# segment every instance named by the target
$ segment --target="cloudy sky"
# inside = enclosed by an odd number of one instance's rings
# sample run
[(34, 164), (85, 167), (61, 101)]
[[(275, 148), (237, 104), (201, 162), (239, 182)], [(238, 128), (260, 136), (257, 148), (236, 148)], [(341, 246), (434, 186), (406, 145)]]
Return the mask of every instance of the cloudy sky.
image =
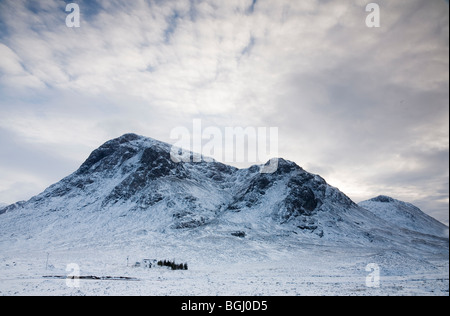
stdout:
[[(294, 161), (308, 171), (319, 174), (357, 202), (382, 194), (414, 203), (433, 216), (448, 224), (449, 197), (449, 8), (446, 0), (363, 1), (359, 0), (141, 0), (125, 1), (0, 0), (0, 202), (9, 203), (28, 199), (77, 169), (93, 150), (109, 139), (132, 132), (172, 143), (170, 131), (177, 126), (191, 127), (194, 119), (201, 119), (204, 126), (229, 127), (279, 127), (279, 156)], [(66, 27), (66, 3), (78, 3), (81, 12), (79, 29)], [(366, 24), (366, 4), (376, 2), (380, 8), (380, 28), (369, 28)]]

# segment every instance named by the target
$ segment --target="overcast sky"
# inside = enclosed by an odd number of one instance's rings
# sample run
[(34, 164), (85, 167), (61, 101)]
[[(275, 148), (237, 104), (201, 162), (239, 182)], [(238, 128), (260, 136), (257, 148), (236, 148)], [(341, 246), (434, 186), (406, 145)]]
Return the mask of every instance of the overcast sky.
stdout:
[[(400, 0), (394, 1), (328, 0), (149, 0), (115, 1), (0, 0), (0, 202), (10, 203), (28, 199), (76, 170), (93, 150), (109, 139), (132, 132), (172, 143), (170, 131), (177, 126), (191, 127), (194, 119), (201, 119), (204, 126), (229, 127), (279, 127), (279, 156), (294, 161), (308, 171), (319, 174), (357, 202), (382, 194), (413, 203), (448, 225), (449, 207), (449, 10), (446, 0)], [(66, 3), (77, 2), (81, 11), (80, 28), (66, 27)], [(380, 28), (368, 28), (366, 6), (371, 1), (380, 5)]]

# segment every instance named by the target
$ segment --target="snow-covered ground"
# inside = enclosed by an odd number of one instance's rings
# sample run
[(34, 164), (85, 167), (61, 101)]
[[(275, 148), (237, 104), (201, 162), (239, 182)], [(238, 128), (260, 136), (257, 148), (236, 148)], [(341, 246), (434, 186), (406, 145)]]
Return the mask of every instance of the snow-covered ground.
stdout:
[[(194, 237), (155, 236), (148, 239), (148, 243), (143, 242), (96, 247), (90, 245), (55, 248), (40, 248), (32, 243), (20, 242), (6, 249), (2, 246), (0, 257), (0, 295), (179, 295), (210, 296), (339, 295), (449, 295), (449, 278), (448, 257), (441, 255), (421, 257), (418, 253), (410, 254), (393, 249), (362, 248), (304, 242), (290, 238), (279, 238), (268, 243), (263, 240), (243, 240), (238, 238)], [(189, 271), (173, 271), (166, 268), (132, 268), (133, 263), (146, 259), (168, 259), (189, 264)], [(79, 287), (69, 287), (65, 279), (50, 279), (45, 276), (66, 276), (74, 272), (73, 264), (79, 267), (81, 276), (113, 277), (130, 277), (138, 280), (125, 281), (109, 280), (79, 280)], [(365, 268), (374, 264), (380, 268), (379, 288), (368, 287), (366, 281), (373, 271)]]

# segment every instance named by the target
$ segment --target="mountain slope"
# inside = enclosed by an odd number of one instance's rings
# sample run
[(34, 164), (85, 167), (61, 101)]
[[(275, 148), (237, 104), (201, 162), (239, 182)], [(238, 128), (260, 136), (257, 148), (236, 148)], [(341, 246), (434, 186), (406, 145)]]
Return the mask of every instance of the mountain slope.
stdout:
[[(319, 176), (309, 173), (290, 161), (278, 159), (278, 169), (270, 174), (260, 173), (262, 165), (240, 170), (211, 160), (194, 163), (175, 162), (170, 159), (171, 145), (133, 134), (128, 134), (106, 143), (93, 152), (78, 170), (28, 201), (16, 203), (0, 210), (0, 295), (235, 295), (248, 296), (271, 295), (430, 295), (448, 295), (448, 237), (439, 237), (439, 228), (418, 210), (414, 210), (414, 227), (410, 216), (398, 210), (390, 213), (377, 212), (367, 204), (358, 205)], [(83, 275), (128, 277), (137, 278), (139, 282), (113, 281), (81, 281), (80, 288), (69, 288), (63, 280), (43, 276), (64, 276), (75, 263)], [(162, 268), (148, 269), (131, 267), (129, 263), (140, 262), (144, 258), (168, 259), (189, 263), (189, 271), (169, 271)], [(366, 282), (370, 267), (379, 267), (381, 275), (381, 288), (369, 288)], [(426, 235), (420, 228), (427, 226)]]
[[(158, 233), (183, 236), (187, 233), (193, 236), (228, 238), (232, 236), (273, 242), (277, 236), (283, 236), (323, 243), (340, 243), (344, 245), (377, 245), (381, 247), (410, 247), (425, 251), (437, 248), (448, 247), (448, 240), (430, 236), (416, 236), (414, 230), (401, 231), (396, 224), (408, 220), (400, 211), (394, 215), (400, 219), (395, 221), (359, 206), (337, 189), (327, 184), (323, 178), (309, 173), (294, 163), (278, 158), (278, 169), (272, 174), (260, 174), (260, 165), (241, 170), (213, 161), (196, 163), (174, 162), (170, 157), (171, 145), (134, 134), (126, 134), (103, 145), (93, 152), (77, 171), (26, 202), (21, 202), (3, 209), (0, 219), (0, 241), (12, 240), (23, 241), (33, 240), (49, 244), (108, 244), (119, 241), (125, 242), (140, 239), (145, 242), (146, 236)], [(411, 245), (408, 241), (416, 237), (424, 241)], [(428, 231), (429, 235), (441, 236)]]
[[(208, 171), (204, 167), (205, 163), (195, 164), (174, 163), (170, 158), (170, 145), (151, 139), (131, 134), (127, 134), (119, 138), (109, 141), (93, 152), (76, 172), (50, 187), (21, 206), (21, 211), (31, 215), (29, 210), (43, 214), (54, 214), (83, 223), (87, 217), (97, 217), (96, 221), (108, 223), (115, 217), (119, 218), (135, 214), (146, 217), (147, 226), (156, 230), (169, 226), (178, 227), (192, 227), (204, 223), (214, 214), (226, 197), (223, 187), (223, 183), (228, 174), (236, 169), (213, 162), (208, 165)], [(18, 212), (17, 207), (11, 206), (3, 210), (7, 214), (13, 211)], [(115, 214), (111, 217), (100, 219), (107, 213)]]
[(441, 237), (448, 237), (448, 227), (440, 222), (424, 213), (417, 207), (409, 203), (397, 200), (387, 196), (378, 196), (378, 197), (359, 203), (360, 206), (368, 210), (378, 217), (379, 217), (396, 225), (397, 227), (424, 234), (433, 235)]

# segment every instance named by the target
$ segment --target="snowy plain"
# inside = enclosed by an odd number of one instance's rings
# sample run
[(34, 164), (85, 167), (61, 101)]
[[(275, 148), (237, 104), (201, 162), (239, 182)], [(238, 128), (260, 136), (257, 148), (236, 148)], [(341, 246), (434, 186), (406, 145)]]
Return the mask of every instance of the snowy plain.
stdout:
[[(284, 296), (337, 295), (341, 296), (410, 295), (445, 296), (449, 294), (449, 278), (448, 259), (441, 255), (422, 257), (393, 250), (347, 247), (343, 245), (323, 245), (282, 238), (268, 244), (263, 239), (246, 241), (236, 238), (223, 238), (200, 236), (187, 236), (183, 238), (171, 236), (151, 236), (148, 243), (142, 238), (138, 243), (99, 246), (91, 245), (49, 248), (35, 247), (25, 241), (17, 243), (6, 252), (3, 244), (0, 259), (0, 295), (80, 296), (142, 296)], [(144, 258), (169, 259), (189, 264), (189, 271), (173, 271), (166, 268), (136, 268), (131, 266)], [(129, 277), (137, 280), (79, 280), (79, 286), (74, 287), (64, 279), (52, 279), (45, 276), (69, 276), (74, 270), (65, 270), (72, 264), (77, 264), (81, 276), (114, 277)], [(369, 287), (366, 282), (370, 273), (365, 267), (374, 263), (380, 267), (380, 280), (378, 288)]]

